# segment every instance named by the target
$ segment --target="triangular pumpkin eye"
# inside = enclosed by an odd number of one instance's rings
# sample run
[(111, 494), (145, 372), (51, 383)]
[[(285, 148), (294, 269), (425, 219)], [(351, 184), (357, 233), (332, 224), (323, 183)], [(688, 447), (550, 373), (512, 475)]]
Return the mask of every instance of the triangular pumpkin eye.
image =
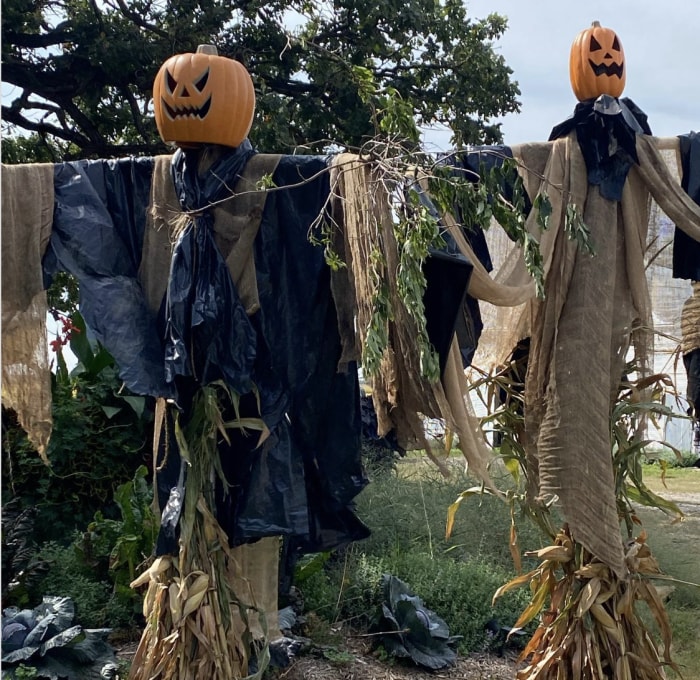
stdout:
[(166, 81), (167, 87), (169, 91), (169, 94), (174, 95), (175, 90), (177, 86), (177, 82), (170, 72), (166, 68)]
[(620, 45), (617, 36), (615, 35), (612, 46), (612, 49), (618, 51), (620, 50)]
[(602, 47), (598, 42), (595, 37), (591, 36), (590, 45), (590, 50), (591, 52), (600, 50), (603, 48)]
[(194, 82), (194, 86), (200, 94), (206, 86), (208, 80), (209, 72), (208, 68), (204, 73), (198, 80)]

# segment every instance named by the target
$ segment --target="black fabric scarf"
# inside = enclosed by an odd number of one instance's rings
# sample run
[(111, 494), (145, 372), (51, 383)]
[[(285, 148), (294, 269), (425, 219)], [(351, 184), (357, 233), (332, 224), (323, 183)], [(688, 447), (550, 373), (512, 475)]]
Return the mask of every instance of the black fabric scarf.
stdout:
[(589, 184), (599, 186), (601, 195), (609, 200), (621, 201), (622, 192), (630, 167), (638, 162), (636, 147), (636, 134), (651, 134), (646, 115), (628, 98), (619, 99), (606, 95), (600, 97), (579, 102), (576, 106), (572, 117), (555, 126), (550, 134), (549, 141), (564, 137), (572, 130), (576, 131), (577, 140), (586, 165)]
[(197, 171), (198, 151), (179, 150), (173, 155), (171, 172), (181, 208), (191, 216), (179, 237), (173, 251), (165, 305), (165, 373), (167, 382), (174, 384), (179, 377), (191, 377), (202, 386), (221, 379), (240, 395), (251, 391), (253, 366), (256, 354), (256, 335), (235, 287), (225, 261), (214, 240), (212, 205), (231, 195), (231, 190), (248, 160), (255, 152), (246, 139), (240, 146), (221, 156), (206, 173), (200, 176)]

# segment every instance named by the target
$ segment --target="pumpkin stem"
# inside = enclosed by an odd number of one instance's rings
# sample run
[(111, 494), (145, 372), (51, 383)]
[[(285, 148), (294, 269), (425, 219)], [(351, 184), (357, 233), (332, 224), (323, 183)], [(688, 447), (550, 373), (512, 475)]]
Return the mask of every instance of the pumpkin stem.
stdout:
[(209, 55), (216, 56), (218, 55), (218, 52), (216, 46), (209, 44), (202, 44), (197, 47), (196, 53)]
[(596, 20), (592, 22), (592, 27), (599, 27), (601, 26), (600, 22)]

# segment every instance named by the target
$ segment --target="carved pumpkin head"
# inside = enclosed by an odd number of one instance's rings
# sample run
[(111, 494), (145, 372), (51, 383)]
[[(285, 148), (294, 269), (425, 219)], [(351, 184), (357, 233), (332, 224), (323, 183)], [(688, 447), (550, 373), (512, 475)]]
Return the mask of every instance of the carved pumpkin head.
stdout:
[(619, 97), (624, 89), (626, 77), (626, 68), (623, 48), (617, 34), (612, 29), (601, 26), (596, 20), (592, 26), (580, 32), (572, 44), (569, 63), (571, 84), (575, 95), (579, 101), (596, 98), (602, 94)]
[(217, 55), (216, 48), (210, 45), (200, 45), (196, 53), (188, 53), (172, 56), (162, 65), (154, 81), (153, 95), (156, 124), (161, 137), (166, 142), (175, 142), (178, 146), (191, 147), (203, 144), (219, 144), (236, 148), (246, 137), (252, 124), (255, 105), (255, 93), (251, 78), (244, 66), (237, 61)]

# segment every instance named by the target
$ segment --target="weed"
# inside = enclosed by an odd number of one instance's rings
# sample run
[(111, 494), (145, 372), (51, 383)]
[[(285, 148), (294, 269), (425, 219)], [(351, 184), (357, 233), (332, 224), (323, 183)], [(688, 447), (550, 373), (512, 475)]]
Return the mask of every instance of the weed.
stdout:
[(323, 656), (332, 663), (338, 665), (346, 665), (352, 662), (355, 657), (351, 653), (333, 648), (328, 648), (323, 651)]

